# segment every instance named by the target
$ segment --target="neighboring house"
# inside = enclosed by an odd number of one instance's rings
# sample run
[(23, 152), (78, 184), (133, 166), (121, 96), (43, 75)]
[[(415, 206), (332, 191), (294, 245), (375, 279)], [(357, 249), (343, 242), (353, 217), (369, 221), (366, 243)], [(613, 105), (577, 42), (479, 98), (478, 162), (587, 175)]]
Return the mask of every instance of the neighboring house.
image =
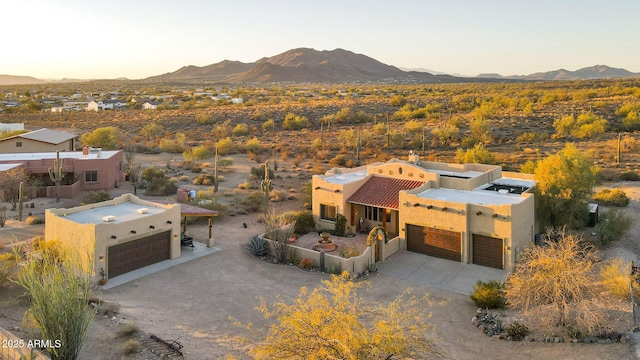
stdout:
[(5, 153), (23, 153), (44, 152), (67, 151), (74, 151), (76, 134), (67, 133), (44, 128), (41, 129), (1, 139), (0, 140), (0, 154)]
[(376, 226), (382, 226), (394, 241), (395, 249), (383, 249), (383, 260), (397, 250), (402, 249), (465, 263), (473, 263), (511, 271), (517, 260), (518, 253), (534, 240), (537, 229), (534, 198), (532, 189), (535, 185), (532, 175), (503, 172), (500, 166), (475, 164), (452, 164), (420, 161), (417, 155), (410, 154), (409, 161), (393, 159), (385, 163), (376, 163), (352, 169), (335, 168), (322, 175), (314, 175), (312, 182), (313, 199), (312, 210), (316, 222), (321, 229), (334, 229), (337, 213), (346, 216), (348, 232), (366, 232)]
[[(112, 151), (103, 151), (99, 149), (85, 147), (82, 151), (72, 152), (68, 151), (60, 152), (59, 156), (62, 161), (64, 175), (61, 188), (61, 198), (71, 198), (83, 191), (89, 191), (102, 190), (109, 191), (119, 186), (124, 179), (122, 170), (123, 154), (122, 150)], [(55, 187), (49, 176), (49, 168), (53, 168), (56, 157), (56, 152), (43, 152), (41, 153), (22, 153), (0, 154), (0, 164), (24, 164), (25, 168), (37, 178), (42, 185), (38, 190), (36, 197), (56, 197)]]
[(0, 121), (0, 132), (17, 131), (24, 130), (24, 123), (1, 123)]
[(145, 102), (142, 107), (146, 110), (156, 110), (159, 105), (163, 103), (161, 102), (147, 101), (149, 102)]
[(107, 99), (109, 100), (90, 101), (87, 105), (87, 111), (111, 110), (121, 109), (126, 107), (127, 103), (123, 100), (119, 100)]
[(231, 98), (231, 102), (234, 104), (242, 104), (243, 102), (243, 98)]
[(87, 254), (93, 262), (86, 267), (92, 270), (92, 280), (96, 282), (103, 278), (108, 279), (165, 260), (181, 257), (180, 224), (181, 208), (179, 204), (166, 205), (142, 200), (131, 194), (125, 194), (112, 200), (68, 209), (46, 209), (45, 214), (45, 240), (57, 240), (72, 247), (82, 255)]

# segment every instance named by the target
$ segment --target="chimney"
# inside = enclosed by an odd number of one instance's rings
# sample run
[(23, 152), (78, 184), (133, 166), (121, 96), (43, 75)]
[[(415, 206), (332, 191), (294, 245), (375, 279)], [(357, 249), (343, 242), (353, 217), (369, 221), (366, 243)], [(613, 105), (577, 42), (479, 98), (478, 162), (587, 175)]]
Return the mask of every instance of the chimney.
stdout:
[(416, 164), (419, 162), (419, 156), (412, 151), (410, 151), (409, 154), (408, 158), (408, 162)]
[(84, 156), (88, 156), (89, 154), (89, 148), (88, 146), (84, 146), (82, 150), (82, 155)]

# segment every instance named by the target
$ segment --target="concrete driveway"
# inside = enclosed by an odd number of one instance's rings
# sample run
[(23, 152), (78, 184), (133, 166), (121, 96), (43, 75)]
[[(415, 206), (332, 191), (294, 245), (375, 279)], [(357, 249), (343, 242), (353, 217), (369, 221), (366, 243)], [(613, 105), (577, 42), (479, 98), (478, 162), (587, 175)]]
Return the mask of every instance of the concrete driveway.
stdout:
[(474, 285), (480, 280), (484, 281), (497, 280), (504, 281), (507, 275), (506, 271), (473, 264), (467, 264), (438, 258), (417, 253), (401, 250), (383, 262), (377, 263), (378, 271), (383, 274), (415, 283), (432, 286), (442, 289), (465, 295), (469, 295), (473, 290)]

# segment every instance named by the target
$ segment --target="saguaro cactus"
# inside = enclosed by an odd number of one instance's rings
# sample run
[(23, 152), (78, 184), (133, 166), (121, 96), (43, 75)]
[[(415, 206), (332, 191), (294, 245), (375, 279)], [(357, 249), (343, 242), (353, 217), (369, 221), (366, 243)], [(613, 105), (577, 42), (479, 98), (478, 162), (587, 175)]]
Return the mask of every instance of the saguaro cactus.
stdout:
[(54, 161), (54, 165), (53, 169), (49, 167), (49, 173), (51, 181), (55, 184), (56, 188), (56, 202), (60, 202), (60, 188), (62, 180), (64, 176), (63, 171), (63, 159), (60, 159), (59, 152), (60, 151), (56, 151), (56, 158)]
[(24, 182), (20, 182), (19, 189), (18, 208), (18, 220), (21, 221), (22, 221), (23, 215), (23, 194)]
[(218, 169), (219, 158), (218, 157), (218, 147), (215, 148), (214, 167), (214, 193), (217, 193), (218, 191), (219, 184)]
[(268, 211), (269, 199), (270, 192), (272, 189), (272, 183), (269, 177), (269, 172), (268, 161), (266, 161), (264, 165), (264, 178), (261, 182), (261, 187), (264, 194), (264, 201), (263, 199), (264, 205), (264, 212), (266, 215)]

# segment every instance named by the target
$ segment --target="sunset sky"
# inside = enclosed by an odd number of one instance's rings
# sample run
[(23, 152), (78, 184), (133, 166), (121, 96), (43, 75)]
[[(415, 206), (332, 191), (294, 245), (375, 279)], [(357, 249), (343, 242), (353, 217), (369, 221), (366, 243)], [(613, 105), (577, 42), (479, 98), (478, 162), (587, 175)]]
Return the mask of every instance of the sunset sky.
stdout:
[(640, 72), (640, 0), (554, 0), (523, 1), (421, 0), (321, 0), (246, 0), (242, 1), (166, 0), (4, 0), (0, 9), (0, 23), (3, 30), (0, 57), (0, 74), (25, 75), (48, 79), (71, 78), (91, 79), (124, 77), (138, 79), (174, 71), (185, 65), (204, 66), (227, 59), (250, 62), (299, 47), (327, 50), (341, 48), (369, 56), (387, 64), (405, 68), (424, 68), (441, 72), (474, 76), (480, 73), (499, 73), (503, 75), (527, 74), (564, 68), (570, 70), (600, 64)]

